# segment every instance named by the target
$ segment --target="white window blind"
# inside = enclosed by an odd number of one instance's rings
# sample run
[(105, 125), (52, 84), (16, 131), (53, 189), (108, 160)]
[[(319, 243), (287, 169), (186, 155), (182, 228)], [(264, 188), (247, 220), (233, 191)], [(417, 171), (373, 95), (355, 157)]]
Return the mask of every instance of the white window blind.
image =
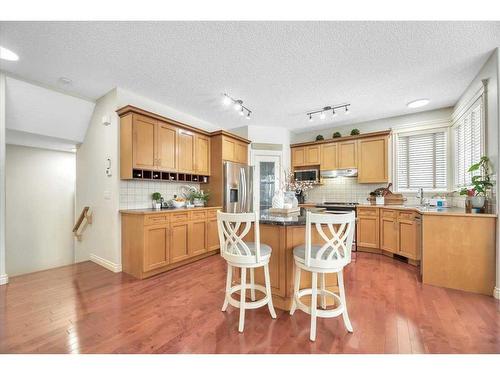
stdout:
[(397, 184), (398, 190), (404, 190), (420, 188), (439, 189), (447, 189), (447, 137), (446, 130), (435, 130), (437, 131), (420, 134), (400, 135), (398, 139), (397, 160)]
[(455, 158), (455, 186), (460, 187), (471, 185), (471, 174), (467, 171), (471, 165), (478, 162), (482, 153), (482, 130), (483, 126), (482, 111), (482, 97), (480, 97), (468, 110), (464, 112), (460, 118), (453, 124), (454, 134)]

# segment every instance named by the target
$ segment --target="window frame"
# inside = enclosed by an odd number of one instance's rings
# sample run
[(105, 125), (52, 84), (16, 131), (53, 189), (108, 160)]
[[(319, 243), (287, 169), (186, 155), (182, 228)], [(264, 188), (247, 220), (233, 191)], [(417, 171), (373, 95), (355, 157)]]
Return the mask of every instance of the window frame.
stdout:
[(450, 182), (452, 177), (451, 172), (454, 168), (451, 164), (450, 135), (450, 121), (442, 122), (440, 121), (426, 126), (417, 126), (405, 129), (400, 129), (393, 132), (394, 136), (393, 149), (393, 184), (395, 192), (406, 193), (416, 193), (418, 189), (416, 188), (399, 188), (398, 174), (399, 168), (399, 146), (400, 138), (403, 137), (441, 132), (445, 134), (446, 150), (445, 156), (446, 160), (446, 187), (442, 188), (424, 188), (426, 192), (445, 193), (450, 192)]

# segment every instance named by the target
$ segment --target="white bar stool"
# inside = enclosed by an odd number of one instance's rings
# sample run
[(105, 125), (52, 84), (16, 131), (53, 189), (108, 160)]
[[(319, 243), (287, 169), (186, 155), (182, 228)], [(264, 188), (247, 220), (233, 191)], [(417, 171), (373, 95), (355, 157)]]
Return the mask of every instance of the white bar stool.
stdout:
[[(295, 268), (294, 295), (290, 315), (293, 315), (297, 308), (311, 315), (310, 341), (316, 341), (316, 321), (317, 317), (327, 318), (342, 315), (345, 326), (349, 332), (354, 332), (348, 316), (343, 279), (343, 268), (351, 262), (351, 250), (353, 241), (355, 222), (355, 212), (340, 214), (318, 214), (307, 212), (306, 217), (305, 245), (296, 246), (293, 250)], [(325, 288), (325, 273), (337, 273), (339, 290), (339, 296)], [(312, 288), (299, 290), (301, 269), (312, 273)], [(324, 245), (313, 245), (311, 237), (313, 223), (317, 231), (324, 241)], [(326, 296), (332, 296), (337, 307), (331, 310), (326, 309)], [(306, 295), (311, 295), (311, 306), (304, 305), (299, 299)], [(322, 310), (317, 309), (317, 294), (321, 295), (321, 304)], [(317, 285), (318, 273), (321, 277), (320, 289)], [(329, 236), (324, 232), (328, 227)], [(326, 228), (321, 227), (326, 224)]]
[[(243, 332), (244, 328), (245, 313), (245, 309), (255, 309), (263, 306), (267, 304), (272, 318), (276, 319), (276, 314), (273, 306), (272, 299), (270, 279), (268, 266), (272, 251), (271, 247), (265, 244), (260, 243), (259, 221), (257, 213), (225, 213), (218, 211), (217, 214), (218, 230), (221, 256), (227, 261), (228, 267), (225, 295), (222, 311), (226, 311), (229, 304), (240, 309), (239, 326), (239, 332)], [(265, 287), (254, 283), (254, 269), (258, 267), (264, 267)], [(233, 267), (241, 268), (241, 280), (239, 285), (232, 286), (232, 279)], [(254, 223), (254, 242), (244, 242), (243, 239), (250, 231), (252, 223)], [(263, 292), (266, 296), (259, 300), (255, 301), (255, 290)], [(245, 302), (247, 288), (251, 290), (251, 298), (252, 302)], [(231, 295), (240, 290), (240, 301), (235, 300)], [(246, 275), (247, 267), (250, 271), (250, 285), (246, 281)]]

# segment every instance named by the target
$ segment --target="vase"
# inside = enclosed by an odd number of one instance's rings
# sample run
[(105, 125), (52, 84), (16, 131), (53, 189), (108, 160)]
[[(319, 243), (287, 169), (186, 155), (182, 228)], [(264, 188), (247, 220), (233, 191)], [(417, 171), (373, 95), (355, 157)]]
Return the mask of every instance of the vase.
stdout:
[(201, 199), (195, 198), (193, 201), (194, 206), (197, 207), (204, 207), (205, 203), (205, 201)]
[(153, 209), (160, 210), (162, 205), (161, 202), (162, 201), (157, 201), (153, 200)]
[(272, 207), (275, 208), (282, 209), (284, 205), (284, 200), (283, 193), (280, 191), (276, 191), (272, 199)]
[(296, 208), (298, 207), (298, 201), (297, 199), (294, 191), (286, 191), (284, 194), (284, 203), (283, 208), (287, 209)]
[(477, 208), (481, 208), (484, 206), (485, 198), (484, 196), (474, 196), (470, 198), (472, 206), (472, 207)]

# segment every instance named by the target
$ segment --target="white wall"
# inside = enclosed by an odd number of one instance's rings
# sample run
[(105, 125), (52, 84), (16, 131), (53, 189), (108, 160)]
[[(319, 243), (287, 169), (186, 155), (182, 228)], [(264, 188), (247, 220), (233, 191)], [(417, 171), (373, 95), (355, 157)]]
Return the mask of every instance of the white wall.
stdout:
[(6, 152), (6, 267), (8, 274), (12, 276), (70, 264), (74, 262), (74, 243), (72, 229), (74, 222), (74, 204), (76, 157), (74, 153), (47, 150), (21, 146), (7, 145)]
[(332, 138), (333, 133), (339, 131), (344, 136), (350, 135), (350, 131), (354, 128), (358, 128), (363, 133), (386, 130), (396, 127), (413, 126), (417, 123), (422, 123), (439, 120), (449, 119), (454, 108), (450, 107), (429, 111), (418, 112), (411, 114), (380, 119), (338, 127), (332, 127), (328, 129), (309, 131), (298, 133), (292, 133), (291, 137), (292, 143), (315, 141), (316, 135), (320, 134), (323, 135), (325, 139)]
[[(116, 114), (117, 104), (117, 90), (115, 89), (97, 100), (96, 105), (84, 141), (77, 151), (76, 168), (76, 191), (75, 220), (85, 206), (89, 206), (93, 214), (93, 223), (87, 226), (81, 241), (76, 243), (75, 250), (75, 258), (79, 261), (91, 259), (98, 262), (117, 272), (121, 270), (120, 232), (119, 201), (119, 170), (118, 151), (119, 145), (118, 132), (119, 120)], [(112, 176), (108, 177), (105, 172), (107, 158), (111, 158)], [(109, 116), (112, 123), (108, 126), (104, 126), (102, 122), (102, 116)]]
[(8, 278), (5, 265), (5, 139), (6, 117), (6, 106), (5, 95), (6, 91), (5, 86), (5, 75), (0, 71), (0, 285), (4, 284), (8, 282)]
[[(499, 141), (500, 98), (498, 93), (500, 77), (499, 76), (500, 66), (499, 49), (497, 48), (490, 57), (470, 84), (463, 94), (455, 107), (458, 108), (469, 101), (482, 85), (482, 80), (488, 79), (486, 99), (486, 153), (491, 161), (495, 175), (498, 176), (498, 169), (500, 166)], [(500, 300), (500, 223), (498, 219), (497, 221), (496, 262), (497, 260), (496, 275), (496, 287), (493, 295)], [(496, 188), (496, 213), (500, 212), (500, 203), (498, 197), (500, 197), (500, 189), (497, 181)]]

